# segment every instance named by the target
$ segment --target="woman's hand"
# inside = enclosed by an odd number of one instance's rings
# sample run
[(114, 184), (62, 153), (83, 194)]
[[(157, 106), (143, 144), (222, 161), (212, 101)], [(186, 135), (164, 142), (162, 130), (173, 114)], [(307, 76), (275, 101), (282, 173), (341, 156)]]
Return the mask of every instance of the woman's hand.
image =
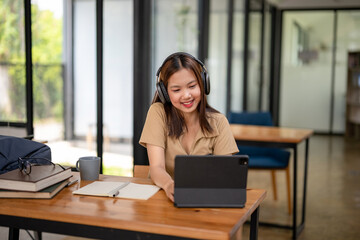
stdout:
[(174, 202), (174, 181), (173, 180), (169, 181), (169, 182), (165, 184), (163, 188), (168, 198), (173, 202)]

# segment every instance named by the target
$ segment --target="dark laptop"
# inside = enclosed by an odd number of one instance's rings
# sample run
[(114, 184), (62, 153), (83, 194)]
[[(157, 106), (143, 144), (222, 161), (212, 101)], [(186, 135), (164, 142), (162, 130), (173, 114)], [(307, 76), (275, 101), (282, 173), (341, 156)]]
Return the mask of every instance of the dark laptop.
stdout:
[(175, 168), (174, 179), (175, 183), (174, 196), (174, 205), (177, 207), (239, 207), (241, 208), (245, 206), (246, 198), (247, 175), (248, 169), (248, 155), (242, 155), (225, 156), (213, 155), (198, 156), (192, 155), (178, 155), (175, 159)]

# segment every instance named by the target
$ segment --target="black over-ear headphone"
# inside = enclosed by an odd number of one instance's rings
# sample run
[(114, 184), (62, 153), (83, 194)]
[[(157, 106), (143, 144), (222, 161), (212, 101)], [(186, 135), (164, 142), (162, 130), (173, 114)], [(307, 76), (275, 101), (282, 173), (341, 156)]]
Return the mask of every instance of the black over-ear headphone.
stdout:
[(176, 52), (178, 53), (174, 53), (167, 57), (159, 68), (156, 74), (156, 89), (159, 97), (162, 103), (164, 104), (167, 102), (171, 102), (166, 88), (164, 84), (160, 79), (160, 73), (163, 66), (168, 60), (177, 56), (179, 56), (184, 55), (189, 57), (196, 61), (202, 68), (201, 76), (203, 83), (204, 87), (204, 91), (207, 96), (210, 92), (210, 80), (205, 66), (201, 61), (190, 54), (183, 52)]

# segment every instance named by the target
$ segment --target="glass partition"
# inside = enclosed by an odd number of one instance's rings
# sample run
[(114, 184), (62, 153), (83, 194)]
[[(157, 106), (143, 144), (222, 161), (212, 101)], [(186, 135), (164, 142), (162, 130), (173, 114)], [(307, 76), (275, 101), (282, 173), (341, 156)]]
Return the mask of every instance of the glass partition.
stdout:
[[(331, 133), (345, 133), (346, 97), (347, 67), (347, 57), (349, 51), (360, 51), (360, 33), (358, 27), (360, 20), (360, 10), (344, 10), (342, 11), (322, 11), (300, 12), (286, 12), (284, 15), (282, 59), (281, 97), (280, 112), (280, 121), (282, 126), (311, 128), (318, 132)], [(334, 39), (334, 29), (336, 29), (336, 39)], [(336, 42), (335, 52), (332, 51)], [(333, 66), (333, 58), (335, 58), (335, 65)]]
[(285, 12), (283, 16), (283, 27), (281, 77), (280, 102), (280, 125), (288, 127), (308, 128), (313, 129), (319, 132), (328, 132), (330, 128), (330, 116), (331, 82), (332, 53), (333, 45), (333, 29), (334, 15), (333, 11), (310, 11), (305, 12)]

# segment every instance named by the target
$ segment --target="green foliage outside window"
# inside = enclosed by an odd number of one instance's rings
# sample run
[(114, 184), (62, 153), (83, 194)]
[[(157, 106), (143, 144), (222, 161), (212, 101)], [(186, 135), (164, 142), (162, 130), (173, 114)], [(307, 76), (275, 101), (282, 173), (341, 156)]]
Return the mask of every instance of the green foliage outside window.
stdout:
[[(55, 119), (61, 121), (63, 114), (63, 76), (62, 53), (62, 18), (55, 18), (53, 12), (46, 10), (39, 10), (37, 5), (32, 4), (31, 14), (32, 20), (32, 50), (33, 72), (33, 93), (34, 115), (35, 120), (46, 119)], [(7, 111), (0, 109), (0, 121), (7, 121), (11, 120), (20, 121), (25, 121), (25, 62), (24, 6), (22, 0), (0, 0), (0, 67), (6, 67), (8, 70), (8, 75), (10, 80), (8, 88), (10, 101), (10, 106), (6, 107)]]

